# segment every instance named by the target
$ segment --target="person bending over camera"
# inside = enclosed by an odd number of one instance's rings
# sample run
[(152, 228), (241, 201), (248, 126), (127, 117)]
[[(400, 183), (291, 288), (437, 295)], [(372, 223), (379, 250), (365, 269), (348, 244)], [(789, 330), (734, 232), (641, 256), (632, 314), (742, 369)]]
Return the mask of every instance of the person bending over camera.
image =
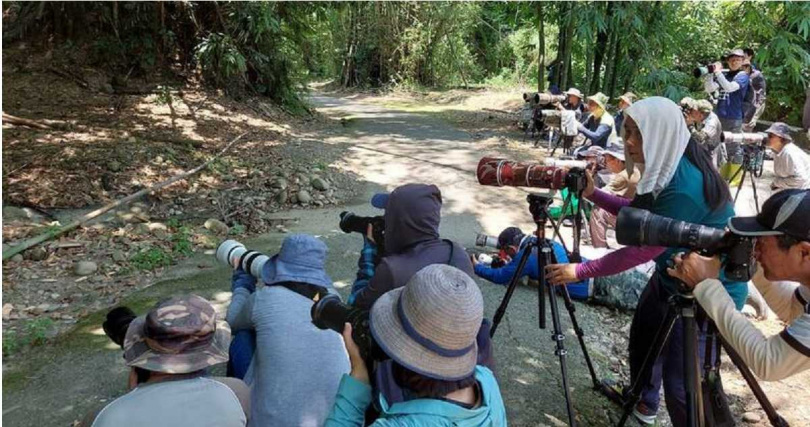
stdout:
[[(723, 131), (734, 132), (742, 132), (743, 117), (743, 103), (749, 84), (749, 75), (741, 69), (745, 55), (742, 49), (734, 49), (725, 56), (729, 69), (723, 72), (721, 62), (714, 63), (714, 73), (710, 73), (704, 76), (704, 90), (711, 95), (717, 93), (717, 100), (716, 112), (721, 122)], [(726, 142), (725, 146), (728, 157), (728, 164), (724, 166), (721, 175), (726, 179), (730, 179), (741, 166), (743, 159), (743, 154), (740, 144)], [(733, 184), (738, 186), (741, 175)]]
[[(588, 185), (582, 194), (601, 208), (615, 215), (623, 205), (642, 208), (663, 216), (722, 229), (734, 212), (728, 187), (713, 166), (709, 155), (690, 134), (679, 106), (667, 98), (651, 97), (637, 102), (627, 109), (624, 129), (628, 171), (637, 163), (645, 165), (633, 200), (628, 200), (594, 188), (592, 176), (588, 175)], [(613, 275), (654, 259), (657, 267), (641, 296), (631, 324), (629, 343), (629, 359), (631, 371), (631, 384), (640, 378), (643, 361), (668, 310), (668, 299), (677, 290), (677, 282), (667, 273), (667, 263), (676, 249), (661, 247), (625, 247), (597, 259), (577, 264), (559, 264), (548, 266), (546, 273), (551, 282), (560, 285), (594, 277)], [(653, 424), (659, 405), (659, 390), (663, 379), (667, 408), (674, 426), (684, 425), (686, 421), (685, 394), (683, 380), (683, 351), (682, 344), (683, 323), (679, 320), (674, 326), (669, 342), (656, 362), (653, 371), (640, 380), (646, 384), (634, 414), (642, 423)], [(747, 293), (747, 283), (724, 280), (723, 285), (739, 310), (744, 305)], [(704, 347), (706, 330), (699, 332), (699, 347)], [(624, 399), (620, 390), (610, 396), (617, 401)]]
[(785, 190), (771, 196), (764, 204), (761, 213), (754, 217), (732, 218), (729, 223), (730, 230), (739, 235), (757, 237), (756, 252), (759, 269), (753, 280), (767, 302), (776, 312), (780, 319), (789, 324), (781, 333), (767, 338), (740, 313), (735, 308), (718, 279), (721, 264), (717, 256), (709, 258), (693, 253), (675, 258), (675, 267), (669, 270), (670, 275), (679, 279), (691, 289), (697, 301), (715, 323), (719, 332), (757, 376), (767, 381), (777, 381), (810, 369), (810, 283), (810, 222), (810, 190)]
[(776, 154), (774, 161), (774, 170), (775, 178), (771, 185), (771, 189), (777, 191), (785, 189), (806, 189), (810, 188), (810, 156), (799, 147), (793, 143), (789, 127), (785, 123), (775, 122), (766, 130), (768, 137), (767, 144)]
[[(439, 234), (442, 200), (440, 191), (435, 185), (419, 184), (407, 184), (397, 188), (389, 194), (378, 194), (372, 200), (372, 204), (376, 207), (384, 209), (385, 233), (385, 255), (376, 267), (366, 286), (353, 289), (352, 299), (354, 306), (368, 310), (379, 297), (391, 290), (404, 286), (415, 272), (430, 264), (447, 264), (458, 268), (471, 276), (473, 272), (471, 261), (463, 247), (447, 239), (441, 239)], [(366, 246), (376, 250), (374, 242), (366, 238)], [(368, 259), (373, 259), (374, 254), (370, 254)]]
[(232, 283), (233, 297), (227, 313), (227, 320), (236, 334), (231, 349), (234, 376), (243, 376), (252, 390), (251, 423), (255, 425), (302, 426), (322, 426), (334, 401), (334, 395), (342, 375), (349, 371), (349, 362), (340, 336), (327, 331), (321, 330), (312, 324), (310, 312), (315, 296), (335, 292), (331, 280), (324, 270), (327, 248), (322, 241), (307, 235), (290, 235), (283, 240), (280, 252), (265, 264), (262, 273), (263, 288), (256, 290), (256, 278), (239, 268), (234, 271)]
[(627, 92), (619, 97), (618, 106), (618, 112), (614, 117), (615, 129), (617, 134), (620, 134), (624, 118), (624, 110), (625, 110), (636, 101), (637, 97), (633, 92)]
[[(379, 417), (371, 426), (407, 425), (412, 426), (507, 426), (506, 412), (496, 378), (488, 368), (476, 364), (478, 348), (476, 338), (483, 316), (483, 297), (477, 285), (465, 272), (448, 265), (434, 264), (425, 267), (412, 275), (406, 286), (392, 290), (381, 296), (372, 307), (369, 320), (370, 329), (375, 341), (392, 361), (395, 381), (405, 390), (406, 400), (390, 404), (382, 395), (378, 395)], [(346, 322), (343, 335), (351, 362), (351, 373), (342, 377), (334, 405), (324, 426), (359, 426), (364, 424), (364, 414), (372, 403), (373, 396), (369, 372), (352, 337), (352, 326)]]
[(576, 112), (576, 117), (578, 121), (583, 119), (582, 118), (584, 111), (583, 94), (576, 88), (569, 88), (569, 90), (563, 93), (567, 96), (565, 101), (561, 104), (557, 104), (557, 109), (561, 111), (566, 110), (571, 110)]
[(216, 310), (207, 300), (195, 295), (188, 295), (164, 300), (156, 304), (146, 315), (135, 318), (129, 325), (122, 343), (126, 365), (131, 368), (129, 376), (129, 392), (110, 403), (97, 414), (85, 419), (84, 426), (104, 427), (153, 426), (159, 427), (246, 426), (249, 417), (250, 391), (243, 381), (233, 378), (212, 378), (205, 375), (208, 368), (228, 361), (228, 344), (230, 340), (230, 331), (224, 323), (218, 322)]
[(714, 164), (719, 168), (726, 161), (725, 150), (721, 143), (721, 137), (723, 129), (719, 119), (713, 111), (712, 104), (707, 100), (694, 100), (689, 97), (685, 106), (682, 100), (682, 108), (684, 108), (684, 115), (693, 137), (711, 153)]
[(587, 102), (590, 115), (584, 123), (579, 125), (578, 129), (579, 133), (585, 137), (585, 142), (578, 150), (591, 146), (598, 146), (604, 148), (610, 143), (617, 143), (617, 135), (613, 117), (605, 111), (605, 107), (608, 97), (600, 92), (588, 97)]
[[(619, 144), (610, 144), (604, 153), (606, 169), (612, 173), (612, 178), (608, 184), (603, 188), (606, 192), (623, 198), (632, 199), (635, 194), (637, 184), (640, 178), (640, 173), (637, 168), (633, 168), (632, 174), (629, 174), (626, 168), (624, 146)], [(616, 216), (605, 210), (597, 206), (592, 210), (589, 223), (592, 246), (596, 248), (608, 248), (606, 233), (607, 227), (615, 227), (616, 220)]]

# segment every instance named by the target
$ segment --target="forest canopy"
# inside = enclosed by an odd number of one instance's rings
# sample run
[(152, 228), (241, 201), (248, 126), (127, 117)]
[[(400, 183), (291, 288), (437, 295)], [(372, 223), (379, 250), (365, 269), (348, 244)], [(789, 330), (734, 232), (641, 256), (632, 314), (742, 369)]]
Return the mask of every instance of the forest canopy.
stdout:
[(340, 86), (365, 88), (402, 86), (414, 89), (493, 86), (507, 88), (523, 86), (547, 89), (551, 83), (561, 88), (577, 87), (585, 93), (604, 92), (613, 99), (628, 89), (645, 96), (662, 95), (674, 100), (701, 93), (701, 82), (690, 74), (695, 66), (717, 60), (730, 48), (749, 47), (755, 50), (754, 65), (763, 71), (768, 83), (768, 103), (763, 119), (797, 123), (810, 77), (810, 3), (800, 2), (330, 2), (3, 2), (4, 43), (27, 42), (62, 52), (83, 51), (91, 63), (122, 79), (167, 75), (177, 79), (197, 79), (236, 96), (251, 94), (266, 96), (283, 105), (301, 106), (300, 95), (308, 81), (333, 79)]

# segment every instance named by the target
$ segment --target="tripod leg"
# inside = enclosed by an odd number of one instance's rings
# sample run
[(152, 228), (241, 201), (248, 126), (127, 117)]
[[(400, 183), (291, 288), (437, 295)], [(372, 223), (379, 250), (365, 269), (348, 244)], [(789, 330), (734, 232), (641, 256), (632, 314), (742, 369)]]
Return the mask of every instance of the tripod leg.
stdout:
[(695, 310), (694, 299), (690, 305), (682, 307), (681, 315), (683, 323), (684, 372), (686, 400), (687, 426), (694, 427), (703, 425), (703, 410), (701, 394), (702, 390), (700, 382), (699, 359), (697, 343), (698, 339), (697, 323), (695, 317)]
[(755, 175), (756, 174), (752, 173), (750, 174), (751, 182), (756, 210), (757, 214), (759, 214), (760, 210), (758, 201), (757, 190), (755, 179)]
[(586, 362), (587, 367), (591, 376), (593, 384), (595, 389), (601, 389), (601, 383), (597, 376), (587, 349), (584, 339), (584, 331), (579, 325), (575, 314), (576, 308), (566, 287), (561, 287), (565, 306), (569, 314), (573, 328), (576, 334)]
[[(734, 203), (736, 204), (737, 199), (741, 190), (743, 186), (742, 182), (743, 184), (745, 179), (747, 170), (746, 172), (743, 165), (743, 168), (741, 182), (737, 189), (736, 194), (735, 192)], [(734, 180), (735, 177), (736, 179), (736, 173), (729, 182), (730, 185)]]
[(718, 332), (717, 337), (731, 360), (738, 369), (762, 408), (765, 412), (772, 426), (777, 427), (788, 427), (787, 421), (779, 415), (775, 408), (769, 400), (767, 396), (760, 386), (753, 374), (744, 362), (741, 357), (723, 338)]
[(680, 317), (680, 313), (674, 305), (670, 305), (665, 318), (658, 330), (649, 351), (646, 355), (639, 371), (639, 376), (634, 381), (629, 392), (628, 397), (624, 404), (623, 413), (618, 425), (619, 427), (624, 426), (636, 406), (641, 399), (641, 392), (644, 386), (643, 380), (651, 375), (653, 367), (656, 361), (660, 356), (669, 337), (676, 320)]
[[(566, 360), (567, 349), (566, 351), (563, 341), (565, 337), (562, 330), (558, 304), (553, 287), (546, 280), (542, 268), (540, 270), (540, 287), (548, 287), (547, 291), (549, 298), (549, 303), (553, 328), (552, 339), (556, 344), (555, 354), (559, 357), (564, 391), (569, 422), (569, 426), (576, 426), (575, 414), (573, 408), (573, 404), (568, 383)], [(539, 267), (550, 264), (551, 262), (551, 249), (547, 240), (540, 249), (542, 257), (538, 256)]]
[(510, 280), (506, 293), (495, 314), (493, 320), (493, 324), (490, 331), (490, 337), (493, 337), (501, 320), (505, 314), (507, 307), (526, 264), (533, 249), (537, 244), (533, 242), (527, 243), (523, 253), (519, 261), (518, 266), (514, 274)]

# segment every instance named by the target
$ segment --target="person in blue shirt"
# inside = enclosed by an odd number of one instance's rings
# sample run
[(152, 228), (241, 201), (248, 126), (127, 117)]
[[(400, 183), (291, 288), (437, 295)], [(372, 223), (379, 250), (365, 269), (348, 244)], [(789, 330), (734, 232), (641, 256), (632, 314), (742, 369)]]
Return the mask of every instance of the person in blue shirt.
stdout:
[[(707, 74), (704, 78), (704, 88), (706, 92), (717, 99), (716, 109), (715, 111), (721, 123), (724, 132), (742, 132), (744, 113), (744, 100), (749, 87), (750, 77), (742, 68), (746, 53), (741, 49), (734, 49), (725, 56), (729, 68), (723, 71), (721, 62), (714, 63), (714, 73)], [(728, 165), (724, 165), (720, 172), (724, 179), (730, 179), (741, 166), (743, 159), (742, 146), (738, 143), (725, 142), (728, 159)], [(741, 173), (731, 184), (739, 186), (741, 179)]]

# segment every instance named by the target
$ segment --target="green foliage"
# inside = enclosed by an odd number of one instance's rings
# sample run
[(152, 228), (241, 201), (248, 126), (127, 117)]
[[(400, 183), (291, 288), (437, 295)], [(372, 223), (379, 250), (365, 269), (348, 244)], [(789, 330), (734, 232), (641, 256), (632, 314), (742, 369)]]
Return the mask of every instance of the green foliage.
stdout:
[(219, 33), (212, 33), (203, 39), (196, 49), (196, 56), (205, 77), (210, 79), (218, 85), (223, 86), (234, 78), (239, 79), (244, 79), (247, 68), (247, 63), (246, 59), (238, 49), (234, 41), (230, 36)]
[(47, 338), (48, 331), (54, 327), (54, 323), (52, 319), (44, 317), (25, 321), (22, 325), (20, 334), (17, 330), (4, 331), (3, 336), (3, 356), (9, 356), (16, 353), (25, 347), (32, 346), (38, 346), (47, 342)]
[(171, 265), (173, 261), (172, 255), (160, 248), (154, 247), (149, 249), (141, 251), (135, 254), (130, 258), (130, 262), (133, 267), (138, 270), (153, 270), (160, 267), (165, 267)]
[(188, 226), (179, 226), (172, 236), (173, 247), (171, 252), (184, 256), (190, 256), (193, 252), (193, 245), (191, 241), (192, 231)]
[(230, 228), (229, 233), (232, 235), (238, 236), (244, 234), (246, 230), (245, 226), (239, 223), (234, 223)]
[(156, 100), (157, 104), (162, 105), (172, 105), (174, 99), (171, 93), (171, 88), (167, 86), (163, 85), (158, 87), (158, 92), (156, 96)]
[(9, 356), (17, 352), (21, 346), (20, 338), (17, 332), (13, 330), (9, 331), (4, 331), (2, 341), (2, 352), (4, 356)]

